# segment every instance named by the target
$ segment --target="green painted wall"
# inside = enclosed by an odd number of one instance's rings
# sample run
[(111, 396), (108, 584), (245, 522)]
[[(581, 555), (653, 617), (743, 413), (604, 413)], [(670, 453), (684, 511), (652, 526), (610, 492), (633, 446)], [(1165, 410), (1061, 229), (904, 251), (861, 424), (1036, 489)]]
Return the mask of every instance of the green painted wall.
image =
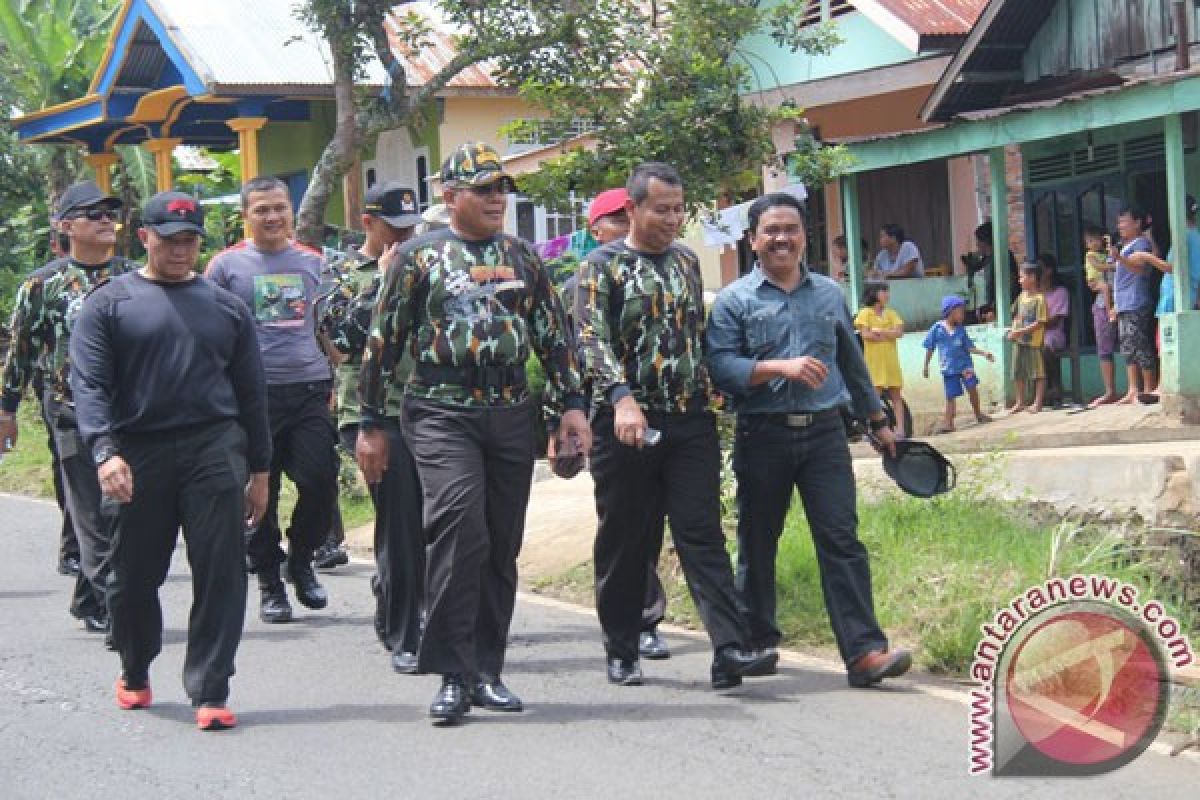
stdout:
[[(310, 175), (313, 167), (319, 159), (335, 128), (333, 101), (311, 101), (311, 120), (304, 122), (271, 122), (260, 132), (259, 139), (260, 172), (265, 175), (285, 176), (300, 172)], [(344, 225), (344, 211), (342, 195), (340, 189), (331, 197), (326, 216), (326, 223), (339, 226)]]
[(744, 43), (742, 49), (751, 55), (744, 60), (752, 75), (752, 91), (766, 89), (841, 75), (913, 60), (917, 55), (857, 11), (834, 18), (834, 22), (844, 42), (826, 56), (814, 56), (793, 52), (777, 44), (767, 35), (750, 36)]

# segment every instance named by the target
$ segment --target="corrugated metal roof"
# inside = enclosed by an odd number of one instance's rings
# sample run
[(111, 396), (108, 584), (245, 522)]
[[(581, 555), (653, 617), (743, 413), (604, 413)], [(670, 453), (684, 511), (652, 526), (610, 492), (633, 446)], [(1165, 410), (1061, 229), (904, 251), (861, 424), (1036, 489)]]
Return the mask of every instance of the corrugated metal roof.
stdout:
[[(170, 36), (205, 83), (211, 86), (329, 86), (332, 81), (331, 61), (327, 46), (294, 15), (294, 0), (157, 0), (148, 1), (166, 27)], [(378, 61), (373, 59), (366, 65), (367, 85), (383, 85), (387, 76)]]
[(901, 20), (919, 34), (923, 36), (954, 36), (967, 34), (974, 25), (989, 0), (871, 0)]

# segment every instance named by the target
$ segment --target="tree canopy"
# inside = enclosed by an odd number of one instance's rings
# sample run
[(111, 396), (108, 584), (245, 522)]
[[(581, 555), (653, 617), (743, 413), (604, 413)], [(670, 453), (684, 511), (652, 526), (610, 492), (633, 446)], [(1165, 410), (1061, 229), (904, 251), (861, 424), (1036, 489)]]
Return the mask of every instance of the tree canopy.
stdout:
[(764, 35), (795, 52), (823, 55), (841, 42), (834, 28), (828, 24), (802, 25), (809, 0), (784, 0), (772, 3), (749, 0), (629, 0), (624, 3), (617, 58), (626, 68), (617, 74), (593, 73), (573, 81), (529, 79), (522, 84), (522, 95), (548, 114), (548, 119), (523, 120), (510, 127), (510, 134), (535, 130), (542, 140), (562, 140), (582, 128), (594, 130), (595, 147), (573, 149), (544, 163), (540, 172), (520, 178), (522, 191), (545, 203), (563, 207), (570, 191), (585, 195), (622, 184), (633, 166), (647, 160), (665, 161), (680, 169), (691, 209), (711, 205), (719, 196), (733, 197), (758, 186), (763, 165), (786, 167), (775, 151), (771, 128), (778, 122), (791, 119), (798, 125), (797, 156), (791, 167), (810, 183), (825, 183), (843, 168), (847, 156), (841, 149), (823, 147), (812, 137), (798, 107), (767, 108), (749, 101), (746, 95), (763, 66), (745, 46), (750, 37)]

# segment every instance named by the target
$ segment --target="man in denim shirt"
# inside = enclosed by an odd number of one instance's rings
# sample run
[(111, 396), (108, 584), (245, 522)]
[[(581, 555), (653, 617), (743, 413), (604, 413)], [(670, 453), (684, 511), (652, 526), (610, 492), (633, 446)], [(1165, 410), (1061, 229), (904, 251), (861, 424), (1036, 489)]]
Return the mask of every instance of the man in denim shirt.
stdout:
[(751, 629), (751, 647), (774, 649), (782, 637), (776, 622), (775, 564), (777, 547), (795, 486), (799, 491), (814, 539), (828, 614), (852, 686), (864, 687), (908, 671), (912, 656), (906, 649), (891, 650), (874, 614), (868, 555), (857, 534), (855, 481), (840, 407), (851, 399), (858, 415), (866, 418), (883, 447), (894, 453), (895, 441), (856, 340), (841, 288), (832, 280), (810, 272), (803, 263), (805, 240), (803, 206), (792, 195), (777, 193), (761, 197), (749, 209), (749, 231), (758, 262), (753, 271), (724, 289), (717, 298), (708, 324), (707, 345), (713, 378), (721, 390), (733, 398), (738, 415), (733, 464), (738, 483), (738, 555), (737, 586), (741, 605)]

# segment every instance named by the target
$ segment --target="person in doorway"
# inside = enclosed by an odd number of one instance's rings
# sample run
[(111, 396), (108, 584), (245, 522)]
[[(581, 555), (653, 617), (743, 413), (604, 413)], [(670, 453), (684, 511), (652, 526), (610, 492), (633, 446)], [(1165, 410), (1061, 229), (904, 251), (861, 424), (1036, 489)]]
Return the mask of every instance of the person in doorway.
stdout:
[(867, 687), (905, 673), (913, 663), (909, 650), (891, 647), (875, 616), (868, 554), (857, 534), (855, 477), (840, 408), (850, 400), (885, 452), (895, 455), (895, 439), (857, 342), (842, 290), (834, 281), (810, 271), (804, 261), (806, 237), (803, 205), (789, 193), (772, 193), (755, 200), (748, 212), (749, 231), (757, 262), (753, 271), (722, 290), (715, 301), (706, 339), (715, 383), (732, 398), (738, 415), (733, 460), (737, 481), (738, 531), (738, 594), (749, 623), (752, 646), (772, 653), (782, 638), (775, 616), (776, 600), (775, 567), (777, 547), (795, 491), (799, 492), (816, 549), (825, 603), (850, 686)]
[(1042, 353), (1046, 378), (1046, 400), (1053, 407), (1064, 402), (1060, 360), (1068, 352), (1069, 340), (1067, 327), (1070, 310), (1070, 296), (1066, 287), (1059, 285), (1057, 278), (1058, 261), (1052, 254), (1045, 253), (1038, 256), (1037, 263), (1041, 272), (1040, 290), (1045, 300), (1047, 318), (1045, 323)]
[[(1046, 302), (1041, 290), (1041, 268), (1036, 264), (1024, 264), (1021, 270), (1020, 284), (1022, 291), (1014, 305), (1012, 327), (1005, 336), (1014, 344), (1013, 374), (1015, 401), (1008, 413), (1014, 414), (1028, 409), (1030, 413), (1039, 413), (1043, 407), (1046, 381), (1044, 360), (1042, 352), (1047, 315)], [(1032, 406), (1027, 405), (1026, 389), (1032, 382), (1034, 389), (1034, 398)]]
[(743, 676), (773, 673), (779, 654), (748, 648), (749, 632), (739, 609), (720, 519), (720, 455), (709, 372), (703, 362), (705, 319), (702, 279), (696, 255), (676, 241), (685, 217), (683, 182), (674, 167), (650, 161), (634, 168), (627, 182), (630, 234), (591, 253), (585, 262), (575, 303), (581, 348), (592, 389), (594, 450), (591, 465), (599, 523), (595, 545), (597, 613), (603, 630), (609, 682), (626, 687), (643, 683), (639, 645), (652, 542), (647, 534), (659, 524), (664, 511), (669, 518), (673, 542), (694, 600), (713, 647), (712, 684), (717, 690), (739, 685)]
[(884, 280), (907, 278), (919, 278), (924, 276), (924, 264), (916, 244), (906, 238), (905, 230), (899, 225), (890, 223), (882, 226), (879, 238), (880, 249), (875, 260), (875, 269), (882, 275)]
[[(401, 433), (399, 416), (385, 418), (380, 425), (389, 441), (389, 462), (380, 482), (369, 486), (375, 510), (374, 549), (376, 572), (371, 584), (376, 600), (375, 627), (379, 639), (390, 654), (393, 670), (408, 675), (416, 672), (425, 566), (425, 545), (421, 519), (421, 489), (413, 457)], [(320, 315), (320, 329), (341, 360), (337, 368), (339, 441), (348, 452), (354, 454), (360, 425), (359, 375), (370, 330), (370, 321), (387, 264), (382, 257), (392, 246), (409, 241), (421, 220), (414, 190), (387, 182), (373, 187), (366, 193), (362, 219), (365, 241), (360, 248), (347, 251), (338, 266), (339, 283)], [(405, 361), (397, 380), (402, 386), (412, 366)]]
[(109, 593), (114, 643), (122, 661), (115, 702), (125, 710), (151, 705), (150, 665), (161, 649), (163, 620), (158, 591), (167, 576), (179, 529), (183, 530), (192, 577), (193, 603), (188, 622), (183, 681), (201, 730), (227, 729), (237, 723), (226, 703), (246, 607), (245, 529), (256, 524), (266, 509), (271, 455), (263, 371), (253, 318), (242, 301), (194, 272), (205, 230), (203, 210), (192, 197), (178, 192), (163, 192), (146, 201), (138, 234), (147, 251), (146, 267), (114, 279), (92, 292), (79, 314), (70, 348), (71, 382), (76, 397), (79, 425), (106, 501), (118, 507)]
[(941, 306), (941, 320), (933, 324), (922, 343), (926, 353), (923, 369), (923, 377), (929, 379), (929, 366), (935, 351), (938, 356), (945, 398), (944, 417), (933, 430), (934, 434), (951, 433), (956, 429), (956, 400), (964, 394), (968, 395), (977, 423), (982, 424), (993, 421), (982, 410), (978, 389), (979, 381), (971, 355), (980, 355), (990, 362), (994, 360), (993, 354), (976, 347), (965, 328), (966, 301), (959, 295), (950, 295), (943, 298)]
[(1118, 218), (1118, 232), (1121, 237), (1120, 246), (1110, 247), (1109, 256), (1115, 265), (1114, 290), (1114, 301), (1117, 314), (1117, 333), (1121, 356), (1126, 360), (1128, 392), (1117, 404), (1135, 404), (1139, 402), (1139, 395), (1152, 393), (1157, 385), (1157, 355), (1154, 343), (1154, 321), (1155, 297), (1152, 289), (1154, 245), (1145, 235), (1151, 224), (1149, 216), (1140, 210), (1130, 208), (1122, 211)]
[[(380, 484), (390, 464), (390, 442), (383, 424), (401, 415), (423, 489), (428, 566), (426, 572), (426, 625), (418, 651), (418, 670), (442, 675), (442, 684), (428, 710), (435, 722), (456, 722), (474, 706), (496, 711), (521, 712), (524, 703), (502, 681), (507, 638), (515, 603), (517, 566), (534, 465), (536, 401), (530, 397), (524, 365), (533, 352), (541, 359), (547, 378), (546, 406), (552, 431), (549, 458), (573, 442), (585, 454), (591, 442), (572, 337), (561, 302), (531, 244), (502, 233), (508, 195), (516, 185), (492, 147), (471, 141), (456, 148), (441, 167), (443, 199), (450, 211), (450, 226), (390, 249), (360, 379), (361, 418), (357, 457), (368, 483)], [(403, 365), (407, 352), (415, 362), (407, 378)]]
[(902, 394), (903, 376), (900, 365), (897, 342), (904, 334), (904, 323), (900, 316), (888, 306), (889, 292), (887, 283), (871, 282), (865, 287), (862, 306), (854, 320), (854, 326), (863, 340), (864, 357), (872, 380), (879, 394), (888, 396), (895, 415), (895, 432), (897, 437), (903, 439), (910, 433), (904, 429), (905, 408)]
[(103, 193), (93, 181), (85, 181), (70, 186), (59, 199), (56, 215), (60, 229), (68, 238), (68, 257), (53, 261), (30, 275), (17, 292), (11, 326), (13, 340), (3, 369), (3, 395), (0, 404), (0, 454), (16, 443), (18, 435), (16, 413), (26, 388), (34, 381), (41, 383), (42, 413), (54, 440), (66, 502), (79, 550), (79, 568), (69, 611), (88, 631), (102, 633), (109, 629), (106, 595), (114, 514), (112, 505), (104, 503), (96, 473), (78, 427), (74, 395), (68, 381), (70, 337), (85, 296), (100, 283), (136, 268), (134, 263), (112, 255), (121, 200)]
[(1096, 294), (1091, 308), (1093, 327), (1104, 393), (1090, 401), (1088, 407), (1093, 409), (1099, 406), (1114, 403), (1119, 399), (1115, 387), (1116, 317), (1111, 278), (1115, 265), (1109, 258), (1110, 237), (1099, 226), (1087, 225), (1084, 230), (1085, 264), (1085, 279), (1089, 288)]
[[(240, 193), (250, 238), (213, 257), (205, 274), (211, 281), (239, 296), (255, 316), (266, 379), (273, 459), (267, 512), (249, 540), (247, 556), (251, 571), (257, 574), (260, 596), (260, 618), (267, 623), (290, 622), (293, 614), (279, 569), (284, 561), (298, 601), (309, 609), (322, 609), (329, 600), (314, 571), (313, 556), (331, 528), (337, 497), (338, 460), (335, 429), (328, 409), (332, 387), (330, 363), (318, 343), (314, 305), (321, 278), (322, 256), (292, 240), (292, 207), (287, 185), (275, 177), (258, 177), (247, 182)], [(278, 511), (279, 492), (284, 473), (296, 484), (297, 500), (287, 531), (289, 550), (284, 554)]]
[[(974, 230), (975, 250), (975, 258), (967, 264), (972, 280), (976, 274), (982, 273), (984, 280), (984, 302), (977, 306), (975, 314), (978, 323), (987, 323), (995, 320), (997, 303), (996, 274), (994, 266), (994, 240), (992, 221), (987, 220)], [(1010, 295), (1007, 302), (1014, 302), (1019, 291), (1019, 282), (1018, 265), (1014, 254), (1010, 248), (1007, 252), (1010, 286)]]

